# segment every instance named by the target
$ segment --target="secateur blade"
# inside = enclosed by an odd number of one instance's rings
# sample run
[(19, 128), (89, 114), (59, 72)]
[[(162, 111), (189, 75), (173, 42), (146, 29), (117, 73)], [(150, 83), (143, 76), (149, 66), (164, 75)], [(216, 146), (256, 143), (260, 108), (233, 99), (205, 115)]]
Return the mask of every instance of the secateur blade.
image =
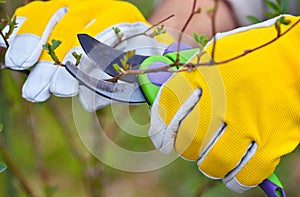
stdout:
[[(78, 38), (81, 45), (83, 49), (89, 58), (96, 66), (108, 74), (112, 76), (116, 76), (118, 74), (115, 70), (113, 66), (113, 64), (117, 64), (122, 65), (120, 61), (125, 56), (126, 52), (116, 49), (105, 44), (88, 35), (89, 34), (77, 34)], [(135, 70), (139, 69), (140, 63), (144, 61), (143, 60), (147, 58), (149, 56), (135, 55), (127, 61), (127, 63), (132, 65), (132, 69)], [(132, 82), (136, 82), (137, 80), (137, 76), (135, 75), (127, 75), (122, 78), (123, 81)]]
[(105, 81), (101, 79), (97, 79), (88, 75), (82, 71), (78, 69), (75, 65), (68, 61), (65, 65), (66, 68), (69, 73), (84, 85), (90, 89), (103, 96), (107, 98), (122, 102), (129, 103), (141, 103), (146, 102), (146, 100), (139, 86), (139, 82), (127, 83), (116, 83)]

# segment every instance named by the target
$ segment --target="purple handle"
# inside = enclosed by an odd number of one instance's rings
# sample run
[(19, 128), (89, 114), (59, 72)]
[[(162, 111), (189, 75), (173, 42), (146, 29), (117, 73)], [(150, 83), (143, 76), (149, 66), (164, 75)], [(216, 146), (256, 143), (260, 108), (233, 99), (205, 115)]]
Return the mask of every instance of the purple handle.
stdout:
[[(267, 179), (266, 179), (260, 184), (259, 185), (264, 191), (267, 195), (269, 197), (286, 197), (286, 195), (283, 188), (280, 187), (274, 183)], [(280, 194), (280, 196), (277, 195)]]
[[(148, 76), (150, 82), (157, 86), (160, 86), (169, 79), (172, 75), (172, 73), (164, 72), (160, 72), (156, 73), (149, 73)], [(163, 55), (165, 55), (169, 53), (176, 52), (178, 49), (178, 42), (175, 42), (170, 45), (164, 50)], [(149, 69), (157, 68), (167, 65), (165, 64), (167, 63), (158, 61), (153, 63), (149, 66)], [(184, 50), (191, 49), (192, 47), (186, 44), (182, 43), (180, 43), (179, 48), (180, 46), (180, 50)]]
[[(168, 80), (172, 75), (172, 73), (168, 72), (159, 72), (155, 73), (150, 73), (149, 72), (148, 77), (150, 81), (150, 82), (157, 86), (160, 86)], [(164, 62), (156, 62), (152, 63), (149, 67), (149, 69), (158, 68), (162, 67), (166, 65), (168, 65)]]

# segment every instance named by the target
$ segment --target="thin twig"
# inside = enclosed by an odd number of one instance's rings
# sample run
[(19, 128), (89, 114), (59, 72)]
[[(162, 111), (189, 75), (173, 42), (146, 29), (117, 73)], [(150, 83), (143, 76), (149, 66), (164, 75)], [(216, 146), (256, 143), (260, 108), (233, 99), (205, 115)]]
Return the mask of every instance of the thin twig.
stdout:
[(196, 8), (197, 0), (194, 0), (193, 3), (192, 9), (190, 14), (188, 18), (183, 26), (179, 35), (178, 42), (177, 53), (175, 62), (178, 63), (180, 62), (180, 44), (182, 40), (182, 37), (186, 29), (190, 23), (195, 14), (197, 14), (200, 12), (196, 12)]
[[(247, 55), (260, 49), (267, 46), (267, 45), (271, 44), (279, 39), (291, 30), (297, 25), (300, 23), (300, 19), (298, 19), (295, 23), (290, 26), (286, 31), (280, 34), (280, 36), (276, 35), (276, 37), (267, 42), (252, 49), (248, 49), (246, 50), (242, 53), (228, 59), (217, 62), (213, 61), (194, 64), (195, 63), (184, 63), (176, 62), (157, 68), (141, 70), (128, 70), (124, 71), (118, 75), (106, 81), (116, 81), (126, 75), (135, 74), (144, 74), (154, 72), (162, 72), (160, 71), (167, 72), (181, 72), (190, 70), (190, 68), (192, 68), (200, 66), (205, 66), (218, 65), (228, 63), (235, 60)], [(169, 69), (175, 66), (180, 66), (184, 68), (178, 70)]]
[(5, 43), (7, 49), (9, 46), (9, 44), (7, 40), (2, 31), (3, 30), (0, 30), (0, 34)]
[[(213, 9), (214, 9), (212, 13), (212, 35), (216, 35), (216, 18), (218, 7), (218, 0), (214, 0), (214, 5)], [(213, 62), (214, 60), (215, 54), (216, 44), (217, 44), (216, 40), (216, 36), (213, 36), (213, 42), (211, 57)]]
[(200, 197), (206, 192), (217, 185), (219, 183), (215, 180), (211, 180), (209, 181), (205, 184), (204, 185), (200, 185), (200, 186), (197, 191), (195, 197)]
[(0, 140), (0, 148), (4, 158), (6, 162), (7, 163), (10, 170), (14, 175), (20, 183), (20, 184), (22, 188), (26, 194), (26, 195), (30, 197), (34, 197), (35, 196), (32, 190), (29, 185), (29, 183), (25, 178), (22, 173), (19, 169), (18, 167), (13, 160), (10, 153), (6, 147), (1, 135)]
[(194, 0), (193, 3), (192, 10), (189, 16), (181, 30), (181, 38), (182, 36), (182, 35), (185, 31), (192, 19), (194, 15), (198, 13), (197, 11), (196, 13), (196, 6), (197, 0)]
[[(167, 65), (163, 67), (151, 69), (143, 70), (122, 70), (122, 72), (114, 77), (110, 79), (109, 79), (105, 81), (115, 82), (121, 78), (122, 77), (129, 74), (143, 74), (153, 72), (165, 71), (172, 72), (178, 72), (178, 71), (170, 69), (172, 67), (177, 66), (181, 66), (185, 64), (180, 63), (180, 45), (182, 38), (183, 34), (190, 23), (195, 14), (197, 14), (199, 13), (196, 9), (197, 0), (194, 0), (191, 12), (188, 18), (182, 28), (178, 39), (178, 44), (179, 42), (177, 49), (176, 59), (173, 64)], [(154, 27), (159, 25), (170, 18), (174, 16), (175, 15), (172, 15), (164, 19), (158, 23), (150, 27), (145, 31), (139, 34), (136, 34), (127, 38), (122, 40), (123, 41), (130, 39), (134, 37), (142, 35), (146, 35), (146, 33)], [(112, 47), (116, 47), (118, 45), (116, 45)], [(121, 42), (117, 43), (120, 44), (120, 43)]]
[(114, 48), (118, 46), (123, 42), (127, 40), (131, 39), (135, 37), (141, 36), (145, 35), (143, 36), (150, 36), (147, 33), (152, 29), (158, 26), (164, 22), (168, 20), (173, 17), (174, 17), (174, 14), (171, 15), (155, 24), (151, 26), (144, 31), (140, 33), (135, 34), (131, 36), (129, 36), (121, 40), (114, 45), (112, 47)]
[(286, 34), (291, 30), (297, 25), (300, 23), (300, 19), (298, 19), (295, 23), (291, 25), (288, 29), (279, 36), (277, 36), (271, 40), (263, 44), (252, 49), (248, 49), (246, 50), (241, 54), (233, 57), (226, 60), (221, 61), (213, 63), (216, 65), (220, 64), (224, 64), (235, 60), (249, 54), (258, 50), (269, 45), (270, 44), (271, 44), (279, 39)]
[(174, 63), (163, 66), (158, 68), (154, 68), (142, 70), (124, 70), (120, 73), (114, 77), (111, 78), (104, 81), (115, 82), (126, 75), (130, 75), (134, 74), (134, 75), (138, 74), (142, 74), (158, 72), (164, 71), (167, 72), (179, 72), (176, 70), (169, 69), (175, 66), (182, 66), (185, 64), (183, 63), (175, 63), (174, 61)]

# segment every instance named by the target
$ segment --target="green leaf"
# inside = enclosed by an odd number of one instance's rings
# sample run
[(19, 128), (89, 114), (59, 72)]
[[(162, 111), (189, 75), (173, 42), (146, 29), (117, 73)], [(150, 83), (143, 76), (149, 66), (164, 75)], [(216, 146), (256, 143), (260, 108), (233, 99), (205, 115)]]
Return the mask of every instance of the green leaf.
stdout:
[(7, 165), (3, 163), (0, 163), (0, 173), (6, 170), (7, 169)]
[(193, 37), (197, 43), (201, 46), (205, 46), (207, 44), (208, 40), (208, 36), (204, 35), (198, 35), (197, 33), (193, 33)]
[(114, 65), (113, 63), (113, 67), (117, 72), (121, 72), (121, 68), (116, 62)]
[(44, 44), (43, 47), (51, 57), (54, 62), (56, 65), (60, 65), (61, 64), (57, 56), (56, 55), (55, 50), (62, 42), (59, 40), (52, 39), (54, 40), (51, 41), (52, 45), (49, 43)]
[(127, 51), (125, 55), (128, 59), (129, 59), (135, 55), (135, 50), (129, 50), (131, 51)]
[(247, 18), (252, 24), (256, 24), (262, 22), (262, 20), (254, 16), (247, 16)]
[(212, 14), (215, 10), (215, 8), (213, 7), (207, 9), (207, 14)]
[(127, 64), (128, 60), (135, 55), (135, 50), (129, 50), (131, 51), (127, 51), (124, 56), (123, 59), (120, 60), (121, 63), (124, 69), (124, 70), (128, 70), (130, 67), (131, 66)]
[(45, 43), (47, 44), (42, 45), (43, 49), (44, 49), (48, 51), (50, 50), (51, 46), (49, 43)]
[(288, 25), (292, 22), (291, 21), (286, 19), (285, 17), (281, 17), (279, 20), (280, 24), (287, 25)]
[(9, 25), (8, 24), (8, 20), (6, 19), (0, 19), (0, 30), (3, 30), (5, 26)]
[(115, 34), (118, 38), (120, 40), (124, 37), (124, 33), (122, 33), (120, 28), (116, 27), (112, 27), (113, 30)]
[(116, 27), (112, 27), (112, 29), (113, 29), (115, 34), (117, 35), (121, 32), (120, 28)]
[(54, 50), (58, 47), (59, 47), (62, 42), (59, 40), (52, 39), (51, 43), (52, 41), (52, 49)]
[(277, 4), (272, 1), (268, 0), (266, 1), (266, 5), (267, 7), (275, 12), (281, 12), (281, 4), (279, 1), (279, 5), (277, 2)]
[(4, 127), (3, 124), (0, 124), (0, 132), (2, 132)]
[(7, 22), (8, 27), (9, 25), (9, 29), (8, 31), (5, 35), (5, 38), (8, 39), (11, 34), (12, 34), (14, 30), (17, 26), (16, 20), (16, 16), (15, 16), (12, 18), (11, 19), (9, 15), (8, 14), (6, 18)]
[(14, 16), (12, 20), (12, 24), (11, 24), (13, 29), (12, 30), (13, 33), (14, 28), (19, 27), (17, 25), (19, 24), (16, 22), (16, 18), (18, 17)]
[(155, 31), (154, 31), (152, 36), (154, 36), (152, 37), (156, 36), (166, 33), (166, 31), (164, 25), (160, 25), (162, 26), (157, 27)]
[(268, 17), (269, 18), (273, 18), (278, 15), (277, 13), (273, 13), (265, 11), (264, 10), (264, 15)]
[(82, 54), (78, 54), (74, 51), (73, 53), (72, 51), (72, 55), (76, 60), (76, 61), (75, 65), (79, 65), (80, 61), (82, 57)]
[(127, 62), (129, 58), (126, 54), (127, 54), (127, 53), (122, 57), (124, 58), (120, 60), (121, 64), (126, 71), (127, 68)]
[(197, 7), (199, 8), (196, 10), (196, 13), (200, 14), (202, 12), (202, 8), (201, 7)]
[(6, 19), (0, 19), (0, 30), (3, 30), (7, 25), (8, 27), (8, 31), (5, 33), (4, 38), (7, 39), (8, 39), (11, 34), (12, 34), (14, 30), (17, 26), (16, 19), (16, 17), (10, 18), (9, 14), (8, 16), (7, 14)]
[(208, 40), (208, 36), (204, 35), (201, 35), (199, 39), (200, 40), (200, 44), (201, 46), (205, 46), (207, 44)]

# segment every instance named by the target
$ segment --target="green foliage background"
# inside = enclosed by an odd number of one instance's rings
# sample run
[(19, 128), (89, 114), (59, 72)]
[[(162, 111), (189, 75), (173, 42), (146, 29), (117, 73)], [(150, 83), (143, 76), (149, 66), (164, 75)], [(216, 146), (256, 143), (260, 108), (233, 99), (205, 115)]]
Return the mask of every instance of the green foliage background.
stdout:
[[(196, 196), (198, 190), (204, 190), (211, 182), (198, 171), (196, 163), (178, 159), (170, 165), (155, 171), (143, 173), (132, 173), (120, 171), (107, 166), (93, 158), (80, 140), (73, 121), (72, 112), (72, 100), (68, 98), (58, 98), (52, 97), (48, 102), (36, 104), (30, 103), (21, 98), (21, 89), (26, 77), (22, 74), (6, 70), (0, 70), (0, 123), (4, 124), (4, 129), (0, 136), (5, 142), (7, 148), (15, 164), (21, 171), (25, 179), (37, 196), (66, 197), (70, 196), (79, 197), (102, 196), (117, 197), (133, 197), (146, 196), (167, 197)], [(97, 112), (98, 118), (113, 141), (129, 149), (138, 150), (153, 149), (151, 142), (148, 138), (138, 138), (127, 135), (114, 124), (112, 117), (112, 107), (107, 107)], [(300, 160), (296, 152), (284, 158), (278, 169), (277, 173), (285, 185), (288, 196), (300, 196), (298, 185), (300, 178)], [(18, 181), (11, 171), (11, 166), (8, 165), (8, 169), (0, 174), (0, 197), (21, 197), (26, 196)], [(230, 191), (219, 181), (215, 186), (207, 190), (202, 196), (209, 197), (221, 196), (225, 197), (252, 196), (265, 196), (258, 187), (244, 194), (237, 194)], [(149, 108), (145, 105), (130, 107), (132, 118), (142, 124), (147, 124), (149, 120)], [(9, 0), (1, 6), (1, 16), (11, 15), (14, 9), (25, 3), (20, 0)], [(129, 0), (140, 8), (146, 17), (150, 14), (153, 6), (152, 0)], [(82, 152), (86, 160), (83, 164), (74, 151)], [(41, 171), (39, 167), (41, 163), (48, 177), (41, 177)], [(3, 153), (0, 149), (0, 162), (6, 163)], [(123, 106), (117, 105), (112, 106), (122, 111)], [(129, 117), (121, 117), (125, 125)], [(77, 149), (74, 150), (74, 143)], [(36, 147), (38, 144), (38, 152)]]

